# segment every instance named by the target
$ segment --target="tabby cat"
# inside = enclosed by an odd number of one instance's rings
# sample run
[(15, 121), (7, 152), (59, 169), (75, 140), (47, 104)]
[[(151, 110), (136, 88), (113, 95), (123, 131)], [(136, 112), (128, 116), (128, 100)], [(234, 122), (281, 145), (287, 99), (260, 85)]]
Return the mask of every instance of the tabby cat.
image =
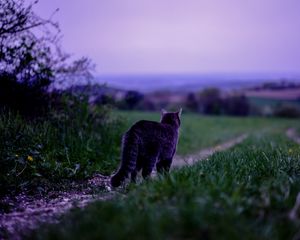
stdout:
[(111, 185), (114, 187), (118, 187), (131, 173), (131, 180), (135, 183), (137, 174), (142, 169), (142, 175), (145, 179), (150, 175), (155, 165), (158, 172), (160, 173), (165, 171), (168, 172), (170, 168), (174, 154), (175, 154), (179, 135), (180, 120), (182, 109), (177, 112), (167, 112), (164, 110), (161, 111), (161, 121), (159, 122), (143, 120), (136, 122), (123, 136), (122, 148), (121, 163), (119, 169), (116, 174), (111, 177)]

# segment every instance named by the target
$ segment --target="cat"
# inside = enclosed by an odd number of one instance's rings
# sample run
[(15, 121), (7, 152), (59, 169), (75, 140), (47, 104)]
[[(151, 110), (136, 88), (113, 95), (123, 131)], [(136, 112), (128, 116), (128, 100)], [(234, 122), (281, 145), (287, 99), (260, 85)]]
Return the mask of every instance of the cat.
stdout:
[(125, 179), (131, 174), (132, 183), (136, 181), (137, 173), (142, 169), (142, 175), (144, 179), (150, 175), (155, 165), (158, 173), (169, 172), (173, 157), (176, 151), (178, 141), (180, 124), (181, 124), (181, 118), (182, 108), (177, 112), (168, 112), (162, 109), (161, 114), (161, 121), (159, 122), (143, 120), (137, 122), (124, 134), (122, 144), (121, 164), (116, 174), (111, 177), (111, 184), (114, 188), (120, 186)]

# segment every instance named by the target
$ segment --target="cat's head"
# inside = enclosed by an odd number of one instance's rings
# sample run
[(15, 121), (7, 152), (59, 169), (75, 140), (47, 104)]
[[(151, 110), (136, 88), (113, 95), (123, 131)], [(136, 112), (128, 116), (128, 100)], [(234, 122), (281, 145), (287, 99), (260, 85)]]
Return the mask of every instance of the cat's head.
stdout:
[(167, 112), (166, 110), (162, 109), (161, 112), (161, 123), (169, 124), (174, 125), (177, 127), (179, 127), (181, 123), (181, 118), (182, 108), (180, 108), (180, 110), (176, 112)]

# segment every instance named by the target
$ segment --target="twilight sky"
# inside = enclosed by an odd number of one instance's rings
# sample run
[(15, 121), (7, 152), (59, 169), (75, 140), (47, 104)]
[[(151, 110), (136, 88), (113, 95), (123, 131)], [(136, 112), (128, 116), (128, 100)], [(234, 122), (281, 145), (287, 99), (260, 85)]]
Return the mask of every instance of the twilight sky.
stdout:
[(300, 0), (41, 0), (34, 9), (39, 15), (46, 18), (57, 8), (61, 9), (54, 17), (60, 24), (63, 35), (63, 48), (76, 56), (89, 56), (96, 64), (98, 74), (125, 74), (158, 73), (249, 73), (253, 72), (276, 73), (300, 73)]

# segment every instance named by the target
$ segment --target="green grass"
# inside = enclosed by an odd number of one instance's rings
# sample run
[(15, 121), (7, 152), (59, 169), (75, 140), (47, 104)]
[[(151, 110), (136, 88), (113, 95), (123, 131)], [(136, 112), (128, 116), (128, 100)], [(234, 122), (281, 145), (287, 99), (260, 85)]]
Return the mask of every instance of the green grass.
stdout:
[[(159, 121), (160, 117), (159, 113), (141, 112), (129, 112), (111, 111), (105, 108), (95, 108), (91, 110), (85, 102), (79, 102), (72, 107), (68, 107), (61, 112), (54, 112), (48, 119), (38, 120), (26, 120), (15, 114), (1, 114), (0, 119), (0, 162), (1, 166), (0, 173), (0, 192), (7, 192), (11, 190), (34, 189), (43, 190), (43, 181), (57, 182), (67, 178), (83, 178), (91, 176), (95, 172), (109, 175), (116, 169), (120, 161), (121, 135), (135, 122), (142, 119)], [(213, 146), (244, 133), (276, 128), (283, 129), (289, 126), (297, 126), (297, 121), (291, 120), (256, 118), (212, 117), (183, 113), (178, 150), (178, 154), (183, 155), (195, 152), (203, 148)]]
[[(240, 135), (244, 133), (260, 132), (263, 129), (284, 129), (291, 126), (298, 126), (298, 120), (278, 119), (274, 118), (242, 117), (232, 117), (204, 116), (197, 114), (182, 114), (182, 123), (180, 131), (180, 135), (177, 153), (181, 155), (189, 154), (204, 148), (213, 146)], [(143, 119), (159, 121), (160, 117), (159, 113), (143, 112), (127, 112), (117, 112), (117, 114), (124, 118), (128, 119), (126, 127), (128, 128), (136, 121)]]
[(105, 174), (110, 174), (115, 168), (119, 161), (120, 140), (123, 128), (123, 122), (116, 118), (111, 114), (109, 109), (101, 108), (90, 110), (87, 104), (82, 103), (73, 108), (67, 108), (60, 112), (55, 112), (46, 119), (34, 120), (27, 120), (16, 114), (8, 113), (0, 115), (0, 162), (1, 166), (0, 171), (0, 191), (4, 193), (13, 190), (35, 189), (43, 190), (43, 184), (44, 180), (56, 183), (62, 179), (71, 178), (82, 178), (87, 177), (97, 170)]
[(295, 203), (296, 197), (300, 189), (300, 147), (289, 140), (278, 129), (254, 135), (231, 150), (215, 154), (206, 161), (202, 161), (194, 165), (175, 170), (170, 174), (145, 182), (138, 186), (131, 185), (127, 197), (118, 197), (109, 202), (99, 202), (92, 204), (83, 210), (75, 209), (70, 213), (62, 217), (62, 221), (58, 224), (44, 226), (28, 235), (27, 239), (170, 239), (293, 239), (300, 227), (300, 220), (289, 220), (288, 214)]

